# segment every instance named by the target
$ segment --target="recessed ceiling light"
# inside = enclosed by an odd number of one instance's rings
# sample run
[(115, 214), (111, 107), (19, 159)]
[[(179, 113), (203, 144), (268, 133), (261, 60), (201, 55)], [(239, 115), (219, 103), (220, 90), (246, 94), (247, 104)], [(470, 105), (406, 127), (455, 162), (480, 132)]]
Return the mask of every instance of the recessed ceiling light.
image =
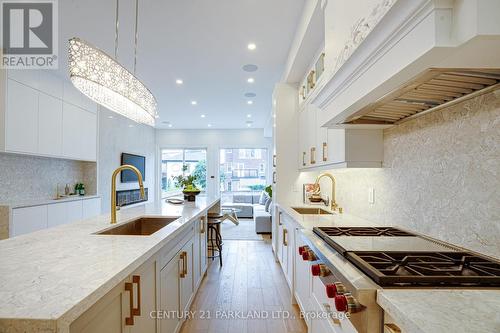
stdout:
[(251, 118), (253, 116), (251, 114), (247, 114), (247, 118)]
[(252, 126), (251, 123), (247, 123), (247, 127), (251, 127)]
[(274, 122), (273, 127), (276, 127), (276, 124)]
[(249, 93), (245, 93), (244, 96), (248, 98), (252, 98), (256, 97), (256, 94), (252, 92), (247, 92)]
[(247, 64), (243, 66), (242, 69), (247, 72), (254, 72), (258, 70), (258, 66), (257, 66), (253, 64)]
[(205, 114), (201, 114), (201, 118), (205, 118), (207, 116)]
[(171, 128), (173, 125), (168, 121), (163, 121), (162, 123), (166, 125), (166, 126)]
[(276, 114), (273, 114), (273, 118), (276, 118)]
[(253, 123), (252, 121), (246, 121), (246, 123), (247, 127), (251, 127)]
[(176, 81), (175, 81), (177, 85), (182, 85), (183, 84), (183, 80), (181, 79), (176, 79)]
[(207, 127), (212, 127), (212, 125), (210, 124), (208, 124)]
[(110, 115), (106, 118), (111, 119), (115, 118), (111, 115)]
[(194, 100), (192, 101), (191, 102), (192, 105), (197, 105), (197, 101)]
[(129, 124), (129, 125), (127, 126), (131, 128), (135, 126), (133, 124)]
[(248, 105), (252, 105), (253, 103), (253, 101), (252, 100), (248, 100), (247, 103)]
[(251, 50), (255, 50), (256, 48), (256, 44), (254, 43), (249, 43), (247, 46), (248, 49)]
[(247, 81), (249, 83), (254, 83), (255, 82), (254, 78), (248, 78)]

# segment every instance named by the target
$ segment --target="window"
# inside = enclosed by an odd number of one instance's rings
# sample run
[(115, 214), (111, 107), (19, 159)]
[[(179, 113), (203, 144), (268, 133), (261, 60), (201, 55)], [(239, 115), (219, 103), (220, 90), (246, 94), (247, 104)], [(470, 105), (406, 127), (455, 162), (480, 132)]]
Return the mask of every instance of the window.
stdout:
[[(162, 159), (161, 166), (161, 185), (162, 197), (166, 197), (175, 194), (182, 189), (176, 187), (173, 177), (181, 175), (187, 176), (190, 175), (196, 175), (198, 179), (196, 184), (202, 191), (206, 189), (206, 149), (162, 149), (161, 154)], [(186, 170), (183, 170), (185, 165)]]
[(267, 185), (266, 176), (267, 154), (267, 149), (253, 148), (251, 149), (220, 149), (220, 189), (222, 193), (223, 203), (232, 200), (232, 193), (239, 192), (260, 191)]

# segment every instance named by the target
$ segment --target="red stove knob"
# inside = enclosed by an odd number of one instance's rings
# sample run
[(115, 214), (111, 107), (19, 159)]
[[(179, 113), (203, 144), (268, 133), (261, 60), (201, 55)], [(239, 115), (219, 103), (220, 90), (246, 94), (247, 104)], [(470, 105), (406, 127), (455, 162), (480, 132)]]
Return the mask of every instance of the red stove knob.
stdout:
[(303, 253), (307, 251), (308, 249), (309, 251), (309, 247), (307, 246), (300, 246), (298, 249), (299, 255), (303, 255)]
[(334, 299), (336, 310), (340, 312), (347, 312), (348, 308), (348, 304), (347, 297), (344, 295), (336, 295)]
[(332, 284), (328, 284), (325, 286), (326, 288), (327, 297), (329, 298), (333, 298), (338, 294), (343, 294), (347, 291), (346, 290), (344, 286), (341, 282), (336, 282)]
[(310, 261), (314, 261), (316, 260), (316, 256), (315, 256), (314, 252), (308, 249), (306, 249), (302, 254), (302, 256), (303, 260)]
[(330, 272), (328, 268), (323, 264), (316, 264), (311, 266), (311, 271), (313, 276), (326, 276), (330, 274)]

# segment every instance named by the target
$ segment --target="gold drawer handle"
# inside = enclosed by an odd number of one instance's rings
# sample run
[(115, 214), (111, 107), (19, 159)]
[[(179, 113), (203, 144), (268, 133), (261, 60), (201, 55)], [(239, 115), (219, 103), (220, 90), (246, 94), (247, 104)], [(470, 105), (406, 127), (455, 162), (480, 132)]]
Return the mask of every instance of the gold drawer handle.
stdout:
[(283, 230), (283, 244), (284, 246), (288, 246), (287, 237), (288, 230), (285, 227)]
[(203, 234), (205, 233), (205, 223), (206, 217), (204, 216), (202, 216), (200, 220), (200, 233)]
[(182, 266), (180, 274), (180, 278), (185, 278), (186, 275), (185, 270), (185, 260), (187, 253), (183, 251), (183, 252), (180, 253), (180, 260), (182, 260)]
[(132, 306), (133, 315), (136, 316), (140, 316), (141, 314), (141, 291), (140, 276), (136, 275), (133, 275), (132, 278), (132, 284), (137, 284), (137, 308), (133, 308)]
[(327, 151), (327, 143), (325, 142), (323, 142), (322, 149), (323, 157), (323, 161), (327, 162), (326, 161), (328, 160)]
[(311, 149), (311, 155), (310, 162), (311, 164), (315, 164), (316, 162), (316, 156), (315, 158), (316, 149), (317, 148), (313, 147)]
[(302, 159), (302, 165), (305, 166), (306, 166), (305, 157), (306, 159), (306, 152), (303, 152)]
[(129, 306), (130, 316), (125, 318), (125, 325), (129, 326), (133, 326), (134, 324), (134, 313), (133, 302), (134, 298), (133, 291), (133, 283), (128, 282), (126, 283), (125, 284), (125, 291), (128, 291), (130, 296), (129, 301)]

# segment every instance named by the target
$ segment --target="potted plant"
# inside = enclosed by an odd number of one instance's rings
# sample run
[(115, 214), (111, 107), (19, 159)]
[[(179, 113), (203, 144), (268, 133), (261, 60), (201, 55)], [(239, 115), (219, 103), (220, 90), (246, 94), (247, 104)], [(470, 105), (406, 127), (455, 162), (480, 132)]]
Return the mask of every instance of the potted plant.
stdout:
[(184, 176), (184, 174), (187, 170), (188, 166), (184, 164), (182, 169), (183, 175), (173, 176), (172, 177), (175, 183), (175, 186), (181, 188), (184, 195), (184, 199), (188, 201), (195, 201), (195, 197), (201, 192), (196, 185), (197, 180), (197, 176), (193, 175)]

